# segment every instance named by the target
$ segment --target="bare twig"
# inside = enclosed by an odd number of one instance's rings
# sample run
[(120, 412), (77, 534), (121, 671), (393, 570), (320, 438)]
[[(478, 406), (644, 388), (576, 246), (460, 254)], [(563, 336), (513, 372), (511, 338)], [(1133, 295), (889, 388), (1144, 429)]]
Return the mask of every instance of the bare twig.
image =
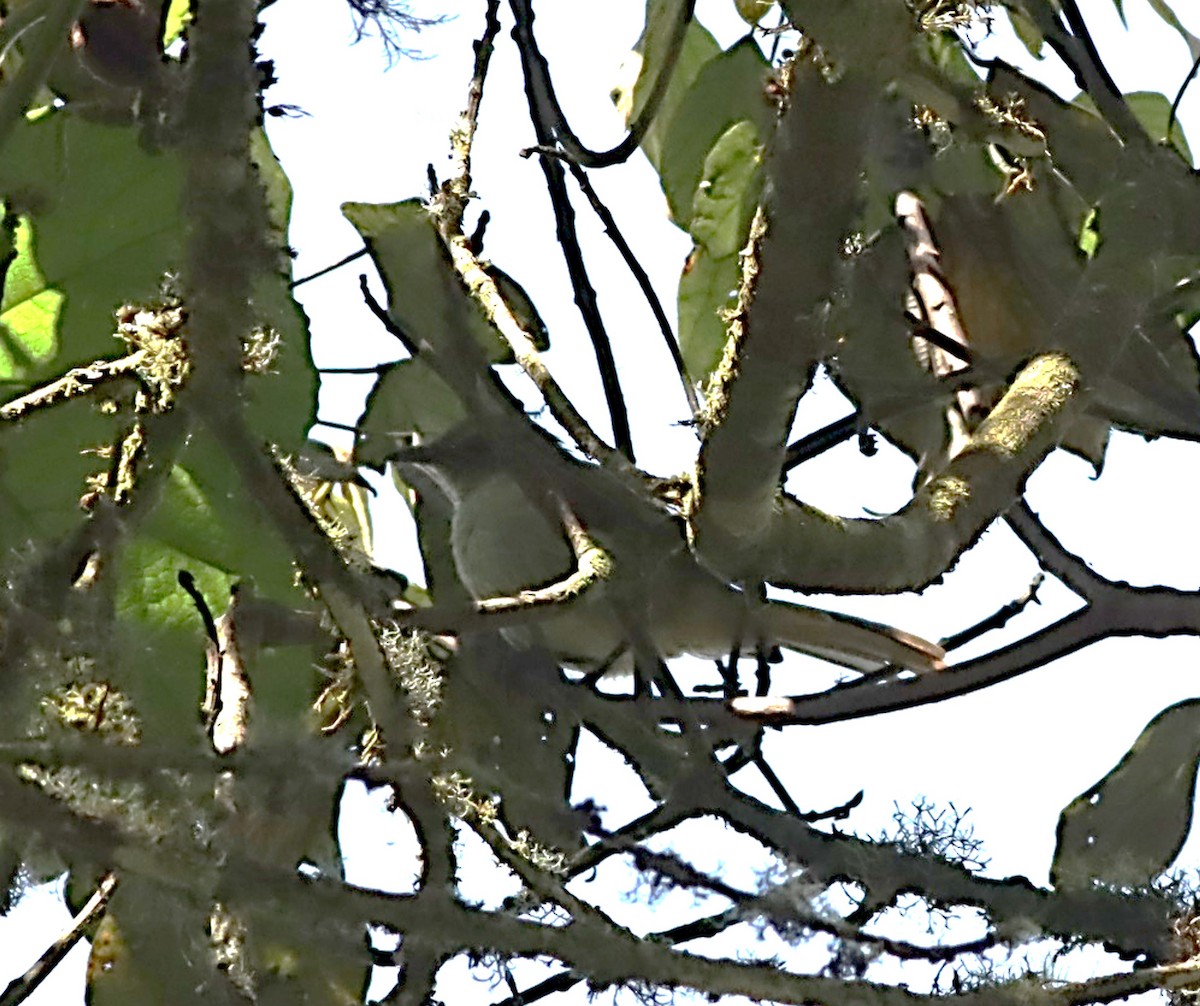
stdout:
[[(467, 105), (451, 135), (451, 175), (436, 189), (430, 212), (464, 284), (512, 350), (517, 362), (542, 393), (552, 414), (585, 453), (601, 462), (608, 461), (614, 452), (592, 429), (554, 379), (542, 360), (534, 339), (516, 318), (492, 277), (483, 267), (470, 240), (463, 232), (463, 219), (471, 194), (471, 152), (494, 38), (500, 27), (496, 15), (499, 0), (489, 0), (486, 33), (476, 45), (475, 69), (469, 86)], [(386, 314), (367, 291), (364, 278), (361, 285), (369, 306), (415, 356), (419, 349), (403, 334), (395, 331)]]
[(783, 468), (785, 472), (821, 454), (854, 435), (859, 430), (860, 417), (858, 413), (853, 414), (833, 422), (787, 446)]
[(977, 623), (940, 641), (944, 649), (949, 652), (962, 646), (988, 632), (1001, 628), (1021, 612), (1031, 603), (1037, 602), (1037, 592), (1044, 580), (1044, 574), (1039, 573), (1034, 578), (1024, 594), (1003, 606), (991, 615)]
[(355, 252), (351, 253), (334, 263), (315, 272), (290, 282), (289, 288), (292, 289), (322, 277), (360, 258), (369, 254), (369, 250), (365, 246)]
[(681, 52), (685, 34), (693, 14), (694, 0), (677, 5), (677, 16), (669, 27), (669, 36), (663, 40), (663, 60), (641, 110), (629, 127), (629, 133), (619, 144), (607, 151), (597, 152), (582, 145), (569, 125), (555, 95), (547, 62), (537, 46), (533, 31), (534, 14), (531, 0), (510, 0), (516, 21), (514, 32), (521, 58), (531, 113), (541, 143), (559, 142), (572, 161), (589, 168), (604, 167), (623, 162), (636, 150), (655, 116), (672, 77), (677, 56)]
[(53, 971), (84, 936), (91, 925), (102, 916), (118, 883), (116, 875), (110, 872), (104, 875), (92, 895), (73, 919), (71, 925), (23, 975), (11, 981), (0, 996), (0, 1006), (17, 1006), (25, 1001)]
[(1170, 108), (1163, 140), (1166, 144), (1171, 144), (1179, 107), (1187, 90), (1200, 71), (1200, 55), (1196, 56), (1189, 72), (1180, 86)]
[[(542, 157), (540, 161), (555, 217), (557, 236), (562, 249), (576, 301), (595, 354), (617, 450), (630, 461), (634, 460), (631, 431), (610, 342), (588, 273), (576, 231), (574, 210), (567, 192), (562, 165), (555, 160)], [(550, 90), (548, 99), (541, 85), (548, 85), (548, 70), (537, 48), (532, 32), (532, 0), (510, 0), (516, 19), (516, 27), (514, 31), (526, 75), (526, 91), (538, 146), (553, 147), (569, 134), (559, 110), (556, 117), (552, 110), (558, 108)], [(680, 32), (687, 27), (685, 17)]]
[(74, 368), (52, 382), (0, 406), (0, 420), (19, 420), (31, 412), (89, 393), (102, 384), (121, 377), (135, 376), (146, 359), (147, 350), (139, 350), (119, 359), (96, 361), (86, 367)]
[(612, 213), (599, 198), (587, 175), (586, 171), (557, 148), (534, 147), (522, 151), (522, 157), (535, 153), (563, 160), (585, 196), (603, 224), (607, 233), (638, 284), (654, 316), (682, 383), (692, 417), (698, 416), (701, 408), (694, 381), (689, 375), (675, 334), (647, 273), (625, 239)]

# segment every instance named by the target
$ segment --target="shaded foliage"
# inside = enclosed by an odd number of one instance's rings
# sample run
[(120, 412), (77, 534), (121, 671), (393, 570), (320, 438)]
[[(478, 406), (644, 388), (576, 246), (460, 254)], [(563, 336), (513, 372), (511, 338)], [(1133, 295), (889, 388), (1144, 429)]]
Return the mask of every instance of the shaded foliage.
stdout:
[[(1195, 897), (1159, 883), (1189, 831), (1197, 758), (1194, 699), (1159, 712), (1117, 767), (1062, 811), (1052, 888), (988, 876), (964, 816), (920, 801), (894, 834), (870, 841), (830, 828), (857, 804), (806, 812), (762, 754), (765, 731), (905, 709), (991, 686), (1110, 635), (1200, 634), (1200, 593), (1113, 583), (1064, 550), (1021, 500), (1026, 479), (1057, 445), (1103, 465), (1110, 429), (1200, 440), (1200, 367), (1187, 331), (1200, 315), (1200, 189), (1171, 99), (1116, 91), (1071, 0), (1010, 0), (999, 7), (1031, 50), (1052, 46), (1086, 92), (1069, 104), (997, 59), (977, 77), (964, 31), (983, 15), (974, 3), (783, 2), (788, 45), (769, 57), (754, 31), (724, 51), (681, 0), (649, 0), (631, 76), (612, 93), (630, 134), (610, 151), (590, 151), (570, 128), (535, 40), (530, 0), (511, 0), (529, 102), (564, 256), (604, 380), (612, 445), (577, 410), (541, 358), (551, 336), (517, 278), (481, 258), (480, 235), (465, 234), (471, 150), (499, 16), (491, 1), (447, 172), (425, 200), (344, 206), (385, 284), (385, 303), (362, 291), (400, 358), (381, 366), (349, 456), (306, 446), (318, 389), (304, 316), (291, 297), (286, 241), (291, 189), (263, 134), (256, 0), (153, 4), (146, 0), (13, 0), (0, 30), (6, 58), (0, 95), (3, 297), (0, 307), (0, 698), (0, 871), (18, 887), (70, 869), (70, 901), (88, 908), (62, 942), (90, 938), (89, 1002), (359, 1002), (371, 963), (402, 967), (396, 1002), (430, 1002), (439, 967), (459, 952), (490, 961), (516, 1004), (588, 983), (655, 1001), (681, 986), (778, 1002), (907, 1003), (944, 992), (976, 1002), (1100, 1002), (1147, 989), (1194, 987)], [(694, 242), (680, 279), (675, 357), (697, 407), (698, 456), (688, 473), (662, 479), (635, 466), (620, 383), (577, 237), (566, 183), (642, 149), (657, 172), (671, 217)], [(945, 652), (1007, 619), (1004, 613), (946, 642), (768, 597), (767, 588), (886, 594), (929, 585), (999, 518), (1085, 606), (1017, 643), (964, 662)], [(784, 471), (841, 436), (885, 435), (920, 463), (911, 502), (887, 517), (840, 519), (782, 491)], [(335, 818), (348, 778), (387, 788), (423, 849), (415, 892), (385, 895), (344, 883)], [(584, 899), (574, 881), (611, 859), (625, 859), (655, 893), (687, 889), (722, 905), (694, 922), (638, 938)], [(1101, 943), (1140, 968), (1072, 985), (989, 970), (987, 951), (1015, 952), (1038, 938)], [(424, 587), (376, 565), (368, 494), (357, 466), (388, 473), (417, 518)], [(767, 849), (774, 865), (747, 887), (653, 844), (675, 828), (702, 819)], [(652, 808), (631, 823), (569, 800), (579, 751), (597, 739), (642, 780)], [(795, 974), (769, 960), (707, 958), (676, 947), (748, 922), (797, 943), (828, 939), (822, 972)], [(870, 925), (914, 896), (935, 910), (974, 909), (986, 923), (982, 938), (926, 946), (878, 935)], [(460, 897), (455, 827), (471, 830), (522, 888), (495, 911)], [(789, 448), (792, 415), (822, 365), (857, 406), (854, 420)], [(877, 957), (945, 964), (955, 976), (925, 996), (863, 978)], [(787, 696), (781, 647), (841, 664), (846, 676), (824, 691)], [(372, 25), (393, 55), (420, 21), (401, 4), (350, 0), (360, 33)], [(564, 440), (532, 419), (499, 375), (517, 366), (533, 381)], [(519, 957), (556, 960), (563, 970), (523, 990), (509, 967)], [(752, 766), (783, 810), (749, 797), (730, 778)], [(668, 660), (684, 653), (712, 658), (710, 676), (684, 674)], [(0, 995), (18, 1003), (51, 963)], [(399, 951), (385, 950), (368, 923), (401, 935)], [(756, 25), (770, 5), (749, 2), (738, 11)], [(1154, 9), (1193, 43), (1166, 5)]]

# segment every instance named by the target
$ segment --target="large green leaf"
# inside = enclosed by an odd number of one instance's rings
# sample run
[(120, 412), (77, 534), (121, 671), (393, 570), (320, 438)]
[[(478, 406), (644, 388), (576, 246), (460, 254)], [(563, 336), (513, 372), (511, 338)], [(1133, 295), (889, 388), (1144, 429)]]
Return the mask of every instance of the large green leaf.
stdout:
[(251, 134), (251, 156), (266, 198), (273, 246), (281, 250), (279, 268), (256, 280), (253, 302), (257, 323), (261, 326), (255, 334), (260, 354), (248, 354), (255, 364), (244, 385), (247, 401), (247, 419), (254, 431), (290, 453), (299, 449), (315, 417), (318, 377), (311, 359), (307, 316), (292, 295), (282, 250), (286, 248), (292, 201), (292, 188), (262, 129)]
[(380, 468), (406, 439), (428, 441), (441, 436), (466, 418), (467, 413), (459, 399), (448, 385), (424, 362), (417, 358), (400, 361), (392, 366), (384, 373), (371, 391), (363, 418), (359, 425), (360, 439), (355, 451), (356, 459), (362, 464)]
[[(225, 612), (234, 583), (255, 598), (278, 603), (284, 611), (311, 608), (311, 602), (296, 586), (289, 551), (210, 434), (196, 431), (170, 474), (158, 500), (120, 556), (116, 572), (119, 645), (127, 650), (118, 673), (152, 730), (197, 737), (204, 666), (204, 635), (199, 612), (176, 578), (182, 569), (191, 574), (215, 616)], [(255, 717), (300, 726), (306, 719), (314, 688), (311, 666), (320, 653), (320, 636), (267, 641), (269, 649), (247, 648), (244, 655), (255, 696)]]
[(98, 453), (108, 448), (123, 429), (119, 418), (103, 414), (91, 400), (77, 399), (38, 411), (19, 422), (0, 425), (0, 542), (6, 550), (56, 540), (80, 524), (85, 517), (80, 505), (90, 488), (89, 481), (95, 476), (106, 476), (112, 462)]
[(776, 113), (775, 107), (763, 92), (771, 67), (753, 39), (748, 37), (704, 65), (678, 106), (667, 127), (659, 167), (661, 181), (673, 219), (685, 229), (690, 223), (694, 196), (704, 174), (705, 161), (711, 149), (730, 127), (743, 121), (754, 122), (760, 142), (772, 134)]
[[(9, 139), (0, 169), (0, 190), (11, 207), (34, 218), (34, 251), (46, 284), (63, 294), (58, 355), (39, 369), (39, 376), (113, 353), (114, 310), (125, 301), (159, 298), (163, 275), (181, 262), (184, 222), (180, 213), (183, 179), (182, 165), (171, 151), (150, 152), (141, 143), (134, 127), (101, 125), (63, 111), (21, 123)], [(44, 327), (44, 319), (38, 318), (32, 328)], [(25, 339), (25, 330), (13, 334)]]
[(0, 379), (20, 379), (52, 360), (58, 351), (57, 327), (63, 299), (62, 292), (48, 287), (34, 256), (35, 242), (32, 225), (28, 218), (23, 218), (16, 225), (13, 237), (13, 256), (4, 279), (3, 297), (0, 307)]
[(1200, 753), (1200, 700), (1192, 699), (1171, 706), (1153, 718), (1117, 766), (1064, 809), (1057, 828), (1057, 846), (1050, 875), (1055, 886), (1080, 887), (1096, 881), (1117, 886), (1142, 886), (1168, 869), (1180, 851), (1191, 826), (1198, 757)]
[(726, 341), (727, 323), (724, 312), (735, 306), (738, 285), (741, 277), (739, 259), (736, 253), (715, 259), (702, 247), (695, 247), (689, 257), (679, 283), (678, 312), (681, 350), (688, 373), (698, 380), (712, 371), (720, 361)]
[(701, 179), (694, 194), (689, 230), (695, 242), (704, 247), (713, 258), (721, 259), (739, 252), (746, 245), (751, 221), (757, 207), (762, 185), (762, 162), (763, 150), (756, 127), (750, 120), (744, 120), (733, 125), (723, 133), (705, 157)]
[[(1192, 156), (1182, 125), (1177, 118), (1171, 119), (1171, 100), (1161, 93), (1148, 91), (1141, 91), (1124, 94), (1124, 100), (1153, 141), (1167, 143), (1167, 125), (1171, 123), (1170, 143), (1191, 165)], [(1095, 113), (1095, 104), (1085, 92), (1074, 98), (1074, 104)]]

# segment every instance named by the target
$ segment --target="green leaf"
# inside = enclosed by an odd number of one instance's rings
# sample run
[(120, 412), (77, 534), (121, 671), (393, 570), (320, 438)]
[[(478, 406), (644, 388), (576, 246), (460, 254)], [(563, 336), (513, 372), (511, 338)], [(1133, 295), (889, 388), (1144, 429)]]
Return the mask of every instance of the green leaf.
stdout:
[(123, 428), (118, 418), (100, 413), (96, 402), (78, 398), (32, 414), (17, 423), (0, 426), (0, 542), (8, 555), (10, 549), (22, 549), (32, 543), (56, 541), (86, 519), (79, 503), (89, 489), (90, 478), (107, 475), (111, 462), (97, 453), (112, 444)]
[(417, 435), (422, 442), (436, 439), (464, 420), (468, 414), (457, 396), (425, 361), (416, 358), (395, 363), (382, 375), (369, 395), (365, 412), (358, 428), (360, 440), (355, 450), (356, 459), (362, 464), (381, 468), (405, 439)]
[(206, 927), (209, 910), (167, 883), (156, 882), (123, 870), (120, 881), (93, 945), (88, 969), (89, 985), (87, 995), (88, 1006), (114, 1006), (133, 1003), (168, 1002), (183, 1005), (233, 1001), (228, 977), (218, 969)]
[(762, 149), (754, 123), (746, 120), (729, 127), (706, 156), (701, 180), (693, 197), (690, 232), (697, 244), (702, 245), (713, 258), (720, 259), (739, 252), (746, 244), (751, 221), (757, 206), (762, 184)]
[(33, 217), (36, 258), (47, 284), (65, 296), (61, 309), (60, 353), (38, 372), (42, 375), (113, 353), (114, 310), (125, 301), (158, 299), (163, 275), (180, 262), (185, 228), (181, 213), (184, 170), (173, 152), (150, 152), (140, 143), (137, 128), (96, 124), (62, 111), (20, 124), (8, 141), (0, 171), (0, 190), (13, 210)]
[[(120, 662), (121, 679), (151, 730), (197, 736), (204, 667), (204, 639), (199, 612), (176, 578), (181, 569), (191, 573), (215, 617), (226, 611), (234, 583), (256, 598), (279, 602), (286, 608), (311, 608), (311, 602), (296, 586), (289, 550), (229, 464), (219, 444), (205, 431), (196, 431), (168, 478), (156, 505), (151, 509), (117, 561), (116, 605), (119, 635), (126, 652)], [(250, 730), (262, 717), (299, 726), (306, 721), (312, 697), (314, 655), (303, 642), (271, 651), (247, 648), (244, 657), (256, 700)]]
[(736, 253), (718, 259), (712, 256), (702, 247), (695, 247), (689, 257), (679, 284), (678, 311), (681, 350), (688, 373), (696, 380), (702, 381), (720, 362), (725, 347), (727, 325), (723, 313), (736, 305), (737, 289), (741, 279), (739, 259)]
[(635, 79), (617, 84), (611, 95), (628, 126), (640, 115), (668, 59), (674, 59), (671, 79), (662, 97), (654, 120), (643, 135), (642, 146), (653, 164), (657, 167), (665, 136), (665, 124), (669, 123), (676, 107), (702, 66), (719, 52), (720, 48), (709, 32), (692, 19), (685, 28), (682, 46), (671, 43), (675, 25), (685, 6), (685, 0), (646, 0), (645, 27), (622, 71)]
[(0, 304), (0, 379), (21, 379), (41, 368), (56, 356), (59, 348), (57, 328), (64, 297), (60, 291), (49, 288), (34, 256), (35, 241), (32, 224), (26, 216), (17, 223), (13, 240), (14, 257), (9, 264), (4, 280), (3, 298)]
[(361, 233), (383, 278), (389, 296), (389, 317), (413, 342), (429, 346), (437, 352), (453, 352), (459, 335), (466, 332), (484, 349), (492, 363), (512, 362), (512, 352), (487, 319), (481, 307), (469, 294), (460, 281), (422, 203), (416, 199), (390, 204), (344, 203), (342, 212)]
[[(299, 449), (315, 419), (318, 376), (311, 360), (308, 318), (291, 294), (289, 272), (281, 255), (280, 267), (269, 276), (257, 278), (253, 304), (258, 322), (263, 326), (255, 335), (264, 351), (260, 371), (249, 374), (244, 386), (247, 397), (247, 418), (254, 430), (287, 452)], [(288, 179), (272, 150), (264, 131), (257, 129), (251, 135), (251, 156), (266, 198), (273, 243), (278, 249), (285, 249), (292, 205), (292, 190)]]
[[(1018, 39), (1034, 59), (1044, 59), (1043, 51), (1045, 43), (1044, 35), (1035, 23), (1018, 10), (1011, 7), (1005, 7), (1012, 28)], [(1119, 9), (1121, 0), (1116, 0)], [(1125, 16), (1121, 11), (1122, 20)]]
[[(662, 97), (657, 115), (643, 135), (641, 147), (654, 167), (659, 171), (667, 130), (680, 102), (704, 65), (722, 51), (710, 33), (693, 19), (688, 25), (666, 93)], [(632, 121), (634, 109), (640, 109), (644, 102), (653, 73), (647, 69), (643, 55), (646, 51), (648, 28), (639, 40), (624, 69), (639, 74), (634, 81), (617, 83), (610, 95), (628, 125)], [(652, 9), (663, 6), (658, 0), (648, 0), (647, 23), (657, 24), (657, 16)]]
[(1165, 0), (1148, 0), (1149, 5), (1159, 16), (1162, 20), (1177, 32), (1187, 45), (1192, 60), (1200, 59), (1200, 38), (1190, 33), (1183, 25)]
[(1183, 156), (1188, 164), (1192, 164), (1192, 155), (1182, 127), (1177, 119), (1171, 123), (1171, 134), (1168, 141), (1167, 126), (1170, 117), (1171, 101), (1165, 96), (1156, 92), (1135, 92), (1125, 95), (1125, 100), (1134, 115), (1146, 130), (1151, 139), (1157, 142), (1168, 142)]
[(162, 40), (164, 50), (182, 36), (187, 27), (192, 22), (193, 14), (191, 0), (170, 0), (165, 19)]
[(707, 63), (700, 71), (670, 121), (660, 163), (660, 177), (673, 219), (682, 227), (689, 228), (694, 194), (703, 176), (706, 156), (726, 130), (743, 121), (753, 122), (761, 139), (772, 135), (776, 114), (775, 106), (765, 97), (764, 88), (771, 67), (752, 38), (747, 38)]
[(939, 458), (947, 440), (946, 409), (951, 403), (951, 393), (918, 362), (901, 308), (910, 280), (903, 241), (899, 229), (892, 224), (872, 246), (846, 262), (844, 296), (836, 301), (830, 321), (835, 338), (834, 349), (827, 362), (832, 377), (841, 389), (860, 406), (865, 425), (878, 429), (920, 463)]
[(1056, 887), (1084, 887), (1095, 881), (1116, 886), (1140, 887), (1167, 870), (1180, 851), (1190, 829), (1200, 741), (1200, 699), (1175, 704), (1154, 717), (1116, 767), (1067, 806), (1060, 817), (1051, 878)]
[(775, 5), (774, 0), (735, 0), (735, 6), (740, 17), (752, 27), (757, 25)]
[(1077, 246), (1084, 256), (1089, 260), (1095, 257), (1100, 247), (1102, 239), (1099, 223), (1099, 213), (1097, 208), (1093, 207), (1085, 217), (1080, 228)]
[[(1132, 92), (1123, 97), (1133, 114), (1153, 141), (1166, 144), (1166, 134), (1170, 113), (1171, 101), (1158, 92)], [(1192, 163), (1191, 153), (1181, 123), (1176, 119), (1172, 124), (1170, 143), (1184, 158), (1188, 164)], [(1073, 99), (1072, 104), (1098, 115), (1095, 105), (1090, 96), (1082, 92)]]

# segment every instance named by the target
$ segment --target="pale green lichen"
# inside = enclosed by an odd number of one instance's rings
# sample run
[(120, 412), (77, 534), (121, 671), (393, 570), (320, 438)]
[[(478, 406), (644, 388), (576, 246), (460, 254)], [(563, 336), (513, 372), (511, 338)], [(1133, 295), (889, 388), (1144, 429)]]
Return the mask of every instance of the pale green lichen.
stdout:
[(960, 508), (971, 499), (971, 487), (965, 479), (952, 475), (946, 475), (935, 480), (929, 487), (929, 509), (935, 521), (946, 522), (953, 520)]
[(154, 307), (126, 304), (117, 311), (117, 336), (140, 356), (135, 371), (145, 389), (138, 406), (148, 411), (163, 413), (171, 408), (177, 390), (186, 380), (190, 370), (190, 358), (181, 334), (186, 318), (186, 312), (179, 306)]
[(131, 747), (140, 742), (140, 722), (129, 697), (106, 681), (73, 681), (56, 688), (41, 699), (41, 709), (47, 718), (77, 730), (96, 734), (108, 742)]
[(729, 395), (738, 374), (741, 355), (747, 334), (746, 319), (753, 300), (760, 270), (763, 244), (768, 231), (767, 215), (760, 205), (752, 221), (746, 246), (741, 253), (742, 276), (735, 307), (729, 311), (725, 319), (727, 326), (727, 338), (721, 360), (711, 374), (705, 392), (703, 413), (698, 419), (702, 429), (712, 429), (721, 424), (728, 408)]
[(1063, 410), (1078, 389), (1080, 382), (1079, 374), (1071, 360), (1064, 355), (1055, 353), (1037, 357), (1024, 367), (998, 406), (981, 426), (963, 453), (989, 452), (1012, 458), (1023, 452), (1046, 425), (1048, 420)]

